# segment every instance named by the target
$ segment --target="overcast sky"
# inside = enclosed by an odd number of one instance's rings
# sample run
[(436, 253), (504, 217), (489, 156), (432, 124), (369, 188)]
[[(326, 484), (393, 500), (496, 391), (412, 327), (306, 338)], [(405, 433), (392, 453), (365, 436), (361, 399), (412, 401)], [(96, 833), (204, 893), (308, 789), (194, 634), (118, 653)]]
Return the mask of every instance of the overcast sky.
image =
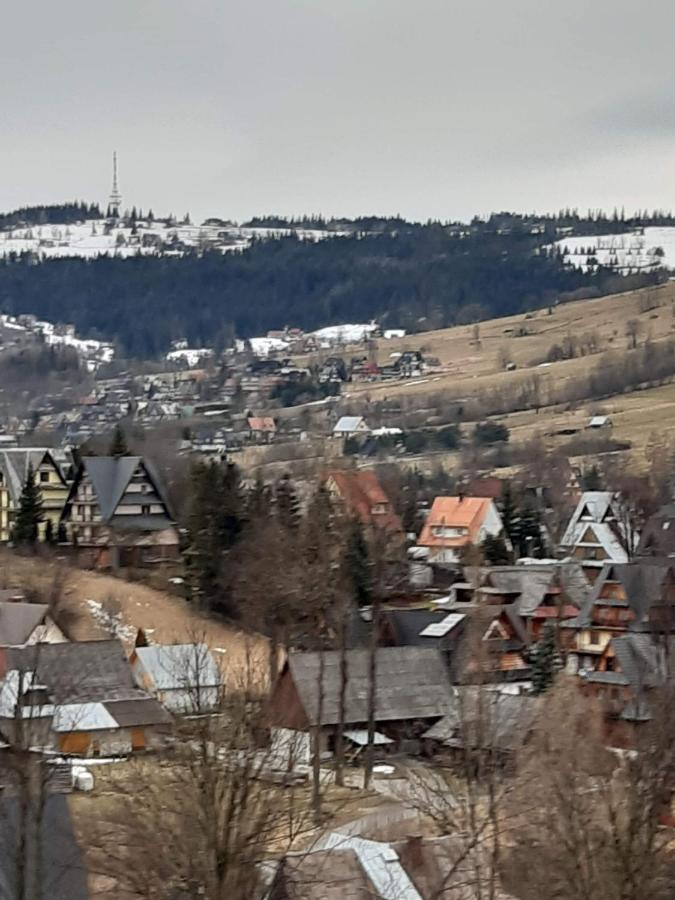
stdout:
[(546, 0), (120, 0), (71, 0), (4, 3), (1, 8), (0, 41), (3, 75), (0, 85), (0, 209), (77, 198), (105, 202), (109, 193), (112, 149), (119, 151), (122, 201), (161, 213), (191, 211), (195, 220), (211, 214), (240, 219), (257, 213), (400, 214), (413, 218), (461, 219), (499, 209), (546, 211), (564, 207), (675, 207), (675, 4), (670, 0), (566, 0), (562, 5)]

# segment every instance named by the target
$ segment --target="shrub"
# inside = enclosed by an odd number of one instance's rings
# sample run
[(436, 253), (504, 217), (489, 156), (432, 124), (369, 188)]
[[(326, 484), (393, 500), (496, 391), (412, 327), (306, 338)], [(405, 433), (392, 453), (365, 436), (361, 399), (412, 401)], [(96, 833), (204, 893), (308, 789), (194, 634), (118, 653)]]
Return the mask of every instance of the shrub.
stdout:
[(473, 434), (474, 443), (478, 446), (484, 446), (500, 442), (505, 442), (509, 440), (509, 431), (507, 427), (501, 423), (487, 421), (489, 422), (479, 423), (475, 428)]

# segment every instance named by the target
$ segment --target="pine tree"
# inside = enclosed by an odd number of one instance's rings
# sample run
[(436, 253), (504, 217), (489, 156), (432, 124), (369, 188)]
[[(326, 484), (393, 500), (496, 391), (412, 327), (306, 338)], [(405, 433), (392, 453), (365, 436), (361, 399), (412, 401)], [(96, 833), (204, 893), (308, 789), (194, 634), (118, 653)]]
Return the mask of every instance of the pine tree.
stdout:
[(223, 571), (225, 559), (239, 537), (243, 520), (239, 470), (232, 464), (212, 463), (195, 463), (191, 473), (191, 502), (190, 506), (188, 562), (194, 597), (207, 607), (224, 606), (226, 593), (224, 588)]
[(300, 518), (300, 504), (293, 484), (288, 474), (285, 474), (277, 483), (275, 490), (275, 499), (277, 514), (280, 522), (286, 527), (293, 529), (297, 528)]
[(506, 565), (512, 562), (504, 539), (501, 534), (496, 536), (487, 534), (482, 543), (481, 548), (486, 561), (491, 565)]
[(360, 607), (370, 605), (372, 598), (372, 590), (369, 553), (362, 525), (358, 520), (353, 520), (350, 527), (345, 548), (345, 567), (350, 580), (354, 599)]
[(543, 558), (545, 549), (542, 537), (540, 512), (536, 505), (527, 499), (521, 509), (517, 525), (516, 541), (519, 556)]
[(42, 498), (40, 489), (36, 482), (33, 467), (30, 463), (26, 479), (20, 498), (19, 505), (13, 531), (13, 539), (16, 544), (27, 544), (32, 545), (37, 542), (39, 534), (39, 525), (43, 521)]
[(504, 484), (501, 497), (501, 518), (506, 535), (512, 543), (514, 542), (513, 527), (517, 512), (516, 506), (510, 482), (506, 481)]
[(597, 491), (602, 490), (602, 478), (598, 466), (594, 463), (589, 469), (585, 470), (582, 476), (582, 485), (584, 490), (589, 491)]
[(545, 627), (540, 639), (534, 647), (532, 653), (532, 689), (534, 694), (541, 694), (550, 688), (562, 666), (556, 643), (556, 637), (555, 626), (549, 623)]
[(115, 428), (109, 451), (109, 455), (115, 457), (122, 457), (130, 455), (124, 432), (120, 425), (118, 423)]
[(253, 487), (249, 490), (247, 500), (247, 515), (249, 520), (254, 519), (262, 515), (268, 509), (270, 500), (269, 491), (260, 472), (258, 472)]

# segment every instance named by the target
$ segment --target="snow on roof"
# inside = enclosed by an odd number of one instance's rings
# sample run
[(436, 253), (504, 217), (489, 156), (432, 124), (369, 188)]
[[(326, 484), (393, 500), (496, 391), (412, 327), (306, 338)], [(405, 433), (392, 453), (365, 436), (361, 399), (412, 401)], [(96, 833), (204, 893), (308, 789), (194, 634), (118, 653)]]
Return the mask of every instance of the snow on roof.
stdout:
[(220, 671), (207, 646), (200, 644), (164, 645), (155, 645), (136, 648), (135, 653), (143, 668), (152, 680), (155, 690), (185, 689), (191, 687), (199, 687), (203, 688), (219, 686), (221, 682)]
[(459, 624), (463, 620), (466, 618), (466, 614), (455, 613), (451, 613), (439, 622), (432, 622), (419, 632), (420, 637), (443, 637)]
[[(580, 542), (589, 524), (606, 524), (611, 520), (621, 533), (622, 529), (621, 523), (616, 522), (618, 500), (617, 495), (610, 491), (586, 491), (582, 495), (560, 541), (560, 547), (574, 547)], [(602, 541), (609, 540), (611, 534), (617, 535), (610, 529), (603, 533)]]
[(390, 844), (368, 840), (335, 832), (331, 832), (320, 840), (316, 849), (352, 850), (358, 857), (360, 863), (382, 900), (423, 900), (402, 865), (398, 854)]
[[(354, 743), (360, 746), (366, 746), (368, 743), (368, 733), (367, 729), (358, 729), (354, 730), (348, 730), (344, 732), (344, 736)], [(373, 740), (374, 745), (381, 745), (392, 744), (393, 740), (382, 734), (374, 731)]]
[(368, 429), (362, 416), (342, 416), (335, 425), (333, 431), (335, 433), (348, 433)]
[(116, 730), (120, 727), (117, 722), (107, 710), (102, 702), (91, 702), (89, 703), (69, 704), (59, 705), (55, 707), (52, 728), (57, 733), (66, 733), (76, 731)]

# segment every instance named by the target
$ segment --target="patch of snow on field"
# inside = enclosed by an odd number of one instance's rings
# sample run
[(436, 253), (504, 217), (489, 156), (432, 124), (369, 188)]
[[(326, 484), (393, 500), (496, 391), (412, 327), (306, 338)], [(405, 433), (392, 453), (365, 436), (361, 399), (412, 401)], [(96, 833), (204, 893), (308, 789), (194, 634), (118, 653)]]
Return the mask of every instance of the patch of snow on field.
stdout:
[(294, 234), (299, 240), (316, 241), (339, 236), (344, 233), (318, 229), (244, 228), (230, 224), (207, 224), (197, 225), (156, 220), (139, 220), (133, 225), (122, 220), (110, 223), (100, 219), (91, 219), (77, 223), (12, 227), (0, 232), (0, 257), (30, 253), (42, 259), (77, 257), (91, 259), (104, 255), (128, 258), (140, 255), (181, 255), (188, 249), (214, 249), (224, 253), (247, 249), (255, 239), (278, 239)]
[(586, 272), (598, 265), (609, 268), (624, 274), (651, 271), (659, 267), (675, 269), (675, 227), (647, 227), (638, 231), (619, 234), (610, 234), (591, 236), (577, 236), (564, 238), (556, 242), (555, 246), (562, 252), (565, 262)]
[(327, 347), (337, 344), (357, 343), (362, 341), (378, 329), (378, 325), (373, 322), (366, 324), (344, 324), (328, 326), (311, 333), (311, 336), (315, 338), (323, 347)]
[(209, 348), (199, 348), (191, 349), (187, 348), (170, 351), (166, 356), (166, 360), (174, 362), (184, 361), (190, 368), (197, 366), (203, 359), (210, 358), (214, 355), (214, 351)]
[(89, 599), (86, 603), (94, 620), (106, 631), (112, 636), (122, 640), (133, 640), (136, 635), (136, 629), (124, 623), (121, 614), (109, 611), (104, 606), (100, 601)]
[(261, 357), (268, 357), (270, 353), (282, 351), (288, 348), (288, 342), (278, 338), (260, 337), (251, 337), (248, 341), (240, 340), (236, 340), (236, 348), (237, 352), (245, 352), (248, 344), (252, 353), (256, 356)]

